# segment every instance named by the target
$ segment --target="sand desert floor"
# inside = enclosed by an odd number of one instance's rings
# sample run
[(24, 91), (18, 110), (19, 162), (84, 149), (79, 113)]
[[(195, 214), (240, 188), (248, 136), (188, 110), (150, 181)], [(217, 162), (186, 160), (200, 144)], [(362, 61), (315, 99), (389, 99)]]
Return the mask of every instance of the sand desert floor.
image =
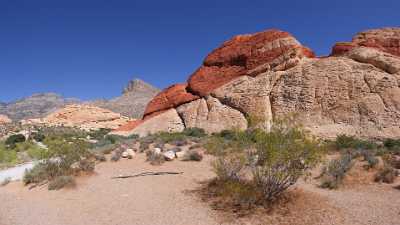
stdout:
[[(161, 166), (152, 166), (146, 163), (143, 154), (131, 160), (124, 160), (115, 163), (109, 162), (99, 164), (96, 168), (97, 173), (93, 176), (78, 178), (77, 187), (58, 191), (48, 191), (45, 186), (30, 190), (19, 182), (13, 182), (4, 187), (0, 187), (0, 225), (173, 225), (203, 225), (226, 224), (296, 224), (311, 225), (315, 224), (376, 225), (398, 225), (400, 220), (400, 191), (393, 188), (394, 185), (373, 184), (333, 191), (321, 189), (309, 182), (301, 182), (292, 190), (304, 195), (283, 213), (279, 211), (278, 215), (272, 211), (270, 216), (265, 212), (257, 213), (252, 216), (237, 218), (230, 216), (225, 216), (222, 212), (213, 210), (192, 191), (200, 188), (201, 182), (214, 177), (210, 165), (211, 158), (207, 157), (201, 162), (184, 162), (178, 161), (168, 162)], [(180, 175), (149, 176), (125, 179), (110, 179), (114, 176), (134, 174), (149, 171), (165, 171), (184, 172)]]

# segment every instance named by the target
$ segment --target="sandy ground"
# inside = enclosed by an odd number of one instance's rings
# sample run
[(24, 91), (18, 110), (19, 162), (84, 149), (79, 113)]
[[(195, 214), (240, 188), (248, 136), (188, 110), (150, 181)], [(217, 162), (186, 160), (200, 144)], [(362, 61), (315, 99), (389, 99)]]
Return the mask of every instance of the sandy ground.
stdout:
[[(146, 163), (143, 154), (131, 160), (125, 160), (115, 163), (110, 162), (99, 164), (96, 168), (97, 174), (92, 176), (79, 179), (76, 188), (57, 191), (49, 191), (44, 187), (29, 190), (19, 182), (14, 182), (4, 187), (0, 187), (0, 225), (203, 225), (226, 224), (270, 224), (273, 220), (275, 224), (299, 224), (310, 225), (314, 224), (357, 225), (398, 225), (400, 220), (400, 191), (393, 189), (391, 185), (371, 185), (354, 188), (334, 191), (322, 190), (309, 183), (300, 183), (296, 188), (308, 193), (300, 202), (293, 210), (308, 210), (304, 215), (301, 211), (294, 214), (256, 222), (259, 217), (249, 219), (243, 218), (226, 220), (221, 218), (221, 213), (214, 211), (191, 192), (199, 187), (201, 181), (207, 180), (213, 176), (210, 166), (210, 158), (206, 157), (202, 162), (168, 162), (161, 166), (152, 166)], [(109, 179), (114, 176), (134, 174), (149, 171), (168, 171), (185, 172), (181, 175), (150, 176), (127, 179)], [(311, 223), (306, 219), (302, 222), (293, 223), (288, 220), (290, 216), (301, 222), (303, 218), (318, 218)]]

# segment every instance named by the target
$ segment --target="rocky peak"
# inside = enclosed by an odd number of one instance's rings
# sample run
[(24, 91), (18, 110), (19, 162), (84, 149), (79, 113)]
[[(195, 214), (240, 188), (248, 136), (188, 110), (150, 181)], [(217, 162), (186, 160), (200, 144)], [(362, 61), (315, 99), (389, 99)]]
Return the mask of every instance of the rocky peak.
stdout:
[(160, 90), (147, 83), (139, 79), (135, 79), (130, 81), (129, 81), (128, 85), (124, 88), (123, 93), (124, 94), (130, 93), (134, 93), (141, 92), (139, 93), (148, 92), (154, 92), (158, 93), (159, 91)]

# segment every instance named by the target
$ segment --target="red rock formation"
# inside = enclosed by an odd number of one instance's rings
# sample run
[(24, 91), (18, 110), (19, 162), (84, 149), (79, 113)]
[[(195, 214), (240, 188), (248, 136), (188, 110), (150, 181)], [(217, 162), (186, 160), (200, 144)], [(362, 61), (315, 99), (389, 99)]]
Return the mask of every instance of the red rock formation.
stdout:
[(125, 124), (114, 130), (114, 131), (119, 132), (130, 131), (137, 127), (139, 125), (144, 121), (142, 120), (133, 120), (135, 121), (131, 121)]
[(147, 106), (144, 114), (144, 118), (145, 118), (154, 113), (167, 110), (168, 109), (173, 108), (185, 103), (198, 99), (199, 97), (188, 92), (187, 93), (186, 87), (187, 89), (187, 84), (185, 83), (183, 84), (175, 84), (167, 88), (162, 91), (150, 101), (150, 102)]
[(189, 79), (189, 90), (196, 94), (203, 96), (207, 95), (211, 91), (234, 79), (234, 78), (245, 75), (253, 75), (254, 70), (258, 70), (256, 74), (270, 69), (283, 70), (296, 65), (299, 58), (308, 57), (314, 57), (314, 53), (309, 49), (304, 47), (293, 37), (289, 33), (277, 30), (269, 30), (249, 35), (239, 35), (228, 41), (208, 55), (204, 61), (203, 66), (198, 69)]
[(384, 28), (378, 29), (369, 30), (362, 32), (358, 33), (357, 35), (353, 37), (352, 42), (341, 42), (337, 43), (333, 46), (331, 55), (336, 56), (341, 55), (347, 52), (355, 47), (363, 46), (364, 47), (371, 47), (396, 56), (400, 56), (400, 28)]

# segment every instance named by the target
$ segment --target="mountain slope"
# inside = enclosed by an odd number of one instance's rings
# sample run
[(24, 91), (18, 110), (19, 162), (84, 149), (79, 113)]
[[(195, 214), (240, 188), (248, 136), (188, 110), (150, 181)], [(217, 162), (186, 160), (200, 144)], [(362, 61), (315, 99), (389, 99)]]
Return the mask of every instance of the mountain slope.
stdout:
[(13, 102), (0, 104), (0, 114), (6, 115), (14, 121), (25, 119), (38, 118), (43, 117), (56, 110), (68, 104), (75, 103), (79, 102), (79, 100), (70, 98), (65, 98), (57, 94), (53, 93), (42, 93), (40, 94), (35, 94), (29, 97), (23, 98)]
[(141, 118), (148, 103), (160, 90), (145, 82), (138, 79), (136, 79), (129, 82), (127, 86), (125, 87), (121, 96), (114, 98), (110, 100), (99, 100), (88, 103), (94, 105), (98, 107), (104, 108), (128, 117), (135, 118)]

